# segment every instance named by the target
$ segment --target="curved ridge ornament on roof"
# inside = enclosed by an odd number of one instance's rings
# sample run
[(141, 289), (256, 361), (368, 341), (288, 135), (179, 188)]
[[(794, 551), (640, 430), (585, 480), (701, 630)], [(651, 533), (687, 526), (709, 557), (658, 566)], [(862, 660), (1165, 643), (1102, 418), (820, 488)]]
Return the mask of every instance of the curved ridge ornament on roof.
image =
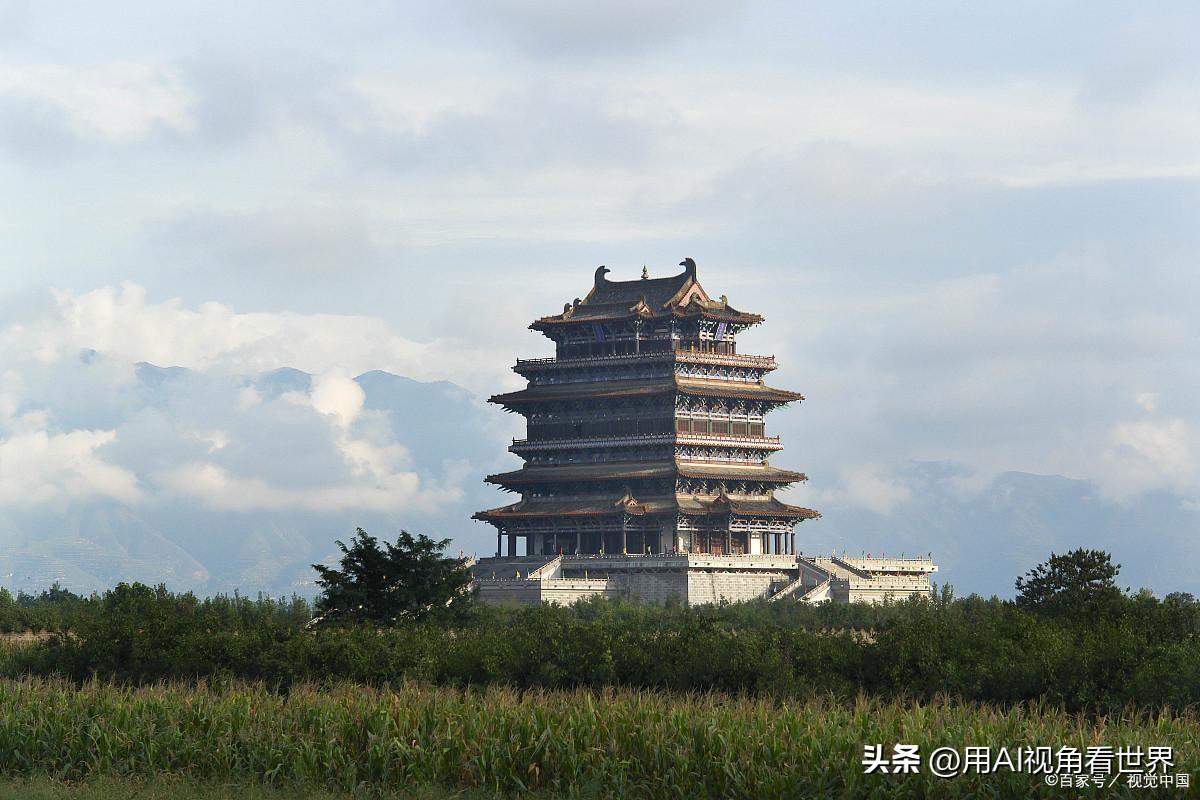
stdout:
[(661, 278), (648, 278), (648, 269), (644, 268), (642, 277), (626, 281), (614, 281), (605, 277), (612, 271), (602, 264), (595, 270), (593, 287), (585, 297), (566, 304), (561, 314), (543, 317), (531, 324), (530, 328), (537, 330), (544, 327), (585, 320), (594, 321), (626, 319), (632, 316), (649, 317), (675, 316), (686, 317), (700, 316), (751, 325), (763, 321), (760, 315), (742, 312), (730, 306), (724, 295), (714, 301), (698, 282), (696, 261), (689, 257), (679, 263), (685, 269), (678, 274)]

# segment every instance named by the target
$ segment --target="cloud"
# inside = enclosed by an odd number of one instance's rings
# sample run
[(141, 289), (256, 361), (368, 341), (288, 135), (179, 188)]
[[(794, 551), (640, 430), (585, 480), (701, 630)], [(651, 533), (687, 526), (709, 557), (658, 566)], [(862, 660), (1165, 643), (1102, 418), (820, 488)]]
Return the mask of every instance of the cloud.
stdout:
[(508, 33), (523, 47), (537, 54), (577, 59), (582, 55), (659, 48), (708, 28), (737, 19), (745, 5), (739, 0), (723, 2), (712, 0), (689, 2), (685, 0), (587, 0), (566, 5), (545, 0), (500, 0), (470, 4), (472, 22), (489, 21)]
[[(834, 273), (816, 266), (783, 274), (732, 276), (736, 307), (767, 312), (767, 325), (744, 336), (739, 350), (776, 353), (781, 367), (770, 381), (805, 393), (805, 403), (772, 413), (767, 423), (788, 448), (771, 461), (807, 472), (817, 493), (841, 491), (846, 480), (858, 480), (861, 505), (885, 507), (890, 496), (872, 496), (870, 472), (856, 472), (861, 464), (878, 464), (888, 470), (909, 460), (954, 461), (985, 477), (1012, 470), (1093, 480), (1111, 497), (1168, 489), (1186, 495), (1200, 495), (1200, 474), (1191, 466), (1197, 453), (1195, 409), (1177, 400), (1200, 392), (1200, 378), (1190, 356), (1200, 331), (1191, 307), (1200, 300), (1195, 285), (1163, 261), (1104, 245), (1000, 270), (981, 269), (972, 275), (936, 277), (847, 269)], [(709, 277), (703, 262), (700, 274), (710, 292), (727, 291)], [(1134, 398), (1148, 416), (1129, 419)], [(1170, 389), (1147, 394), (1146, 385)]]
[(168, 132), (187, 133), (194, 126), (190, 111), (191, 96), (177, 74), (171, 70), (140, 62), (117, 61), (83, 66), (56, 64), (0, 64), (0, 100), (7, 104), (23, 103), (26, 110), (40, 119), (45, 130), (61, 129), (55, 136), (120, 146), (134, 145)]
[(182, 465), (160, 476), (160, 480), (165, 489), (181, 497), (197, 500), (211, 508), (223, 511), (293, 510), (370, 512), (409, 510), (432, 510), (443, 504), (461, 500), (462, 492), (457, 488), (424, 489), (417, 474), (412, 472), (391, 474), (368, 485), (327, 486), (314, 489), (288, 489), (272, 486), (260, 478), (231, 476), (225, 469), (212, 463), (194, 462)]
[[(387, 512), (430, 511), (463, 498), (461, 469), (436, 463), (414, 464), (407, 448), (395, 439), (382, 411), (364, 409), (364, 390), (354, 381), (337, 373), (316, 377), (310, 390), (289, 391), (248, 404), (246, 378), (198, 372), (144, 368), (108, 402), (118, 406), (113, 430), (73, 429), (74, 411), (55, 397), (55, 386), (26, 381), (23, 393), (5, 403), (4, 410), (42, 406), (0, 419), (0, 504), (19, 508), (51, 507), (104, 498), (128, 505), (160, 505), (184, 500), (222, 511), (286, 510)], [(106, 373), (71, 361), (63, 367), (81, 373), (76, 382), (103, 381)]]
[(146, 232), (154, 248), (166, 263), (183, 264), (208, 270), (219, 269), (232, 272), (267, 272), (291, 277), (326, 274), (339, 275), (381, 265), (382, 260), (364, 210), (351, 204), (325, 206), (290, 203), (282, 206), (245, 211), (205, 209), (180, 209), (164, 218), (147, 223)]
[(1140, 392), (1135, 395), (1135, 402), (1147, 412), (1155, 412), (1158, 408), (1159, 394), (1152, 392)]
[(844, 501), (865, 507), (879, 514), (888, 515), (899, 505), (911, 499), (911, 491), (904, 483), (890, 477), (877, 465), (864, 464), (845, 468), (841, 474)]
[(115, 440), (116, 432), (78, 430), (61, 433), (49, 433), (44, 427), (45, 415), (28, 415), (16, 423), (14, 430), (0, 439), (0, 505), (15, 508), (68, 503), (87, 499), (106, 498), (132, 504), (141, 501), (142, 493), (137, 478), (133, 473), (107, 462), (98, 451)]
[[(370, 318), (266, 313), (241, 314), (214, 302), (189, 310), (176, 300), (149, 304), (141, 287), (128, 285), (78, 295), (59, 291), (49, 312), (0, 330), (0, 356), (9, 368), (0, 374), (0, 467), (5, 477), (0, 502), (34, 508), (101, 497), (133, 505), (191, 502), (219, 511), (432, 512), (463, 497), (461, 467), (427, 460), (417, 464), (400, 437), (408, 434), (390, 421), (391, 406), (365, 408), (365, 389), (348, 374), (357, 367), (384, 366), (420, 373), (447, 343), (422, 344), (394, 336), (382, 321)], [(316, 376), (279, 366), (296, 364), (320, 368)]]
[(320, 377), (316, 382), (311, 394), (311, 404), (317, 411), (334, 417), (341, 428), (348, 428), (360, 414), (363, 408), (364, 396), (362, 388), (351, 379), (343, 375), (332, 374)]
[(427, 86), (414, 93), (410, 77), (388, 82), (370, 75), (352, 78), (346, 89), (354, 94), (354, 116), (327, 115), (320, 129), (358, 171), (386, 167), (428, 180), (431, 175), (476, 184), (482, 176), (525, 182), (570, 179), (578, 192), (580, 171), (589, 175), (594, 183), (613, 171), (623, 175), (650, 168), (665, 144), (665, 133), (674, 127), (674, 116), (649, 102), (631, 102), (630, 95), (587, 80), (566, 80), (550, 76), (512, 86), (497, 82), (465, 87), (452, 80), (439, 80), (457, 94), (437, 99), (426, 97)]
[(72, 153), (77, 149), (80, 143), (79, 137), (72, 129), (66, 113), (60, 108), (42, 99), (23, 96), (7, 96), (0, 93), (0, 148), (21, 158), (44, 161)]
[[(460, 435), (459, 458), (491, 433), (503, 441), (516, 420), (493, 412), (465, 431), (434, 427), (428, 400), (410, 418), (383, 417), (344, 384), (352, 374), (379, 369), (430, 381), (455, 380), (480, 396), (521, 383), (508, 369), (514, 357), (546, 354), (549, 344), (524, 329), (588, 288), (592, 268), (605, 262), (629, 278), (645, 263), (657, 274), (692, 254), (710, 293), (766, 315), (768, 324), (742, 337), (744, 351), (776, 352), (782, 368), (770, 377), (805, 392), (804, 405), (775, 412), (768, 422), (790, 448), (774, 459), (811, 474), (815, 505), (891, 504), (900, 515), (920, 494), (897, 467), (910, 459), (955, 459), (978, 476), (1013, 469), (1098, 481), (1107, 492), (1173, 486), (1196, 497), (1196, 271), (1200, 168), (1194, 8), (1140, 11), (1134, 16), (1066, 7), (1033, 17), (1018, 7), (980, 11), (943, 2), (924, 15), (896, 8), (795, 9), (791, 4), (476, 2), (463, 10), (385, 3), (354, 7), (334, 18), (319, 10), (244, 13), (196, 4), (127, 9), (119, 26), (105, 8), (0, 3), (0, 413), (8, 420), (38, 412), (47, 441), (77, 432), (113, 433), (92, 455), (137, 477), (141, 508), (234, 506), (239, 488), (267, 503), (330, 492), (365, 491), (391, 477), (421, 472), (416, 496), (395, 477), (397, 496), (412, 498), (456, 484), (442, 462), (445, 438)], [(155, 482), (187, 467), (211, 502)], [(278, 386), (262, 374), (296, 366), (316, 377)], [(36, 300), (47, 284), (63, 288), (44, 310)], [(141, 360), (191, 371), (135, 368)]]
[(0, 353), (15, 359), (32, 354), (39, 362), (48, 363), (74, 358), (82, 351), (97, 351), (116, 364), (149, 363), (246, 374), (291, 367), (318, 374), (337, 371), (353, 374), (379, 368), (421, 380), (455, 378), (484, 391), (508, 381), (507, 357), (492, 356), (486, 347), (466, 348), (452, 338), (422, 342), (395, 335), (384, 320), (365, 316), (279, 312), (238, 312), (226, 305), (210, 301), (188, 309), (178, 298), (156, 303), (148, 301), (144, 287), (129, 283), (78, 294), (70, 291), (55, 291), (55, 305), (47, 314), (0, 330)]
[(255, 390), (256, 402), (246, 403), (246, 388), (236, 380), (199, 376), (211, 395), (198, 405), (188, 402), (196, 391), (184, 389), (179, 404), (171, 401), (172, 417), (163, 419), (171, 429), (164, 436), (199, 440), (204, 452), (182, 446), (167, 460), (142, 465), (149, 478), (167, 497), (198, 502), (211, 509), (236, 512), (289, 510), (379, 512), (430, 511), (463, 498), (458, 471), (431, 464), (414, 464), (406, 446), (395, 440), (380, 411), (364, 409), (364, 391), (357, 382), (337, 372), (312, 378), (310, 388), (285, 390), (270, 398)]
[(27, 30), (31, 15), (31, 3), (27, 0), (0, 0), (0, 43), (19, 42), (27, 36)]
[(1104, 457), (1109, 469), (1103, 476), (1103, 487), (1108, 495), (1125, 500), (1147, 490), (1179, 490), (1200, 493), (1200, 474), (1197, 470), (1192, 451), (1200, 441), (1188, 421), (1178, 418), (1150, 418), (1120, 423), (1113, 427)]

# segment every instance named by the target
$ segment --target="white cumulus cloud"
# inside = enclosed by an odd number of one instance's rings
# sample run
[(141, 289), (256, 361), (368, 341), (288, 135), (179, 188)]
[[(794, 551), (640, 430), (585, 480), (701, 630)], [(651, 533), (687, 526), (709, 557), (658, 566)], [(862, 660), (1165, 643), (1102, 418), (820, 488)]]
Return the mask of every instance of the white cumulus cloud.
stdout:
[(0, 97), (25, 99), (57, 111), (73, 134), (81, 138), (99, 140), (117, 144), (131, 144), (162, 130), (189, 132), (194, 126), (190, 108), (192, 101), (191, 93), (172, 69), (144, 62), (121, 61), (89, 65), (45, 64), (12, 64), (0, 66)]
[[(0, 330), (0, 356), (16, 360), (31, 355), (45, 364), (76, 357), (80, 352), (94, 350), (119, 363), (145, 362), (201, 370), (217, 369), (230, 373), (258, 373), (289, 366), (315, 374), (355, 374), (378, 368), (420, 380), (451, 379), (480, 391), (509, 381), (506, 362), (491, 356), (485, 348), (464, 347), (464, 342), (446, 338), (423, 342), (396, 335), (383, 320), (367, 316), (281, 312), (238, 312), (223, 303), (207, 302), (188, 309), (179, 298), (150, 302), (144, 287), (127, 281), (118, 287), (109, 286), (82, 293), (54, 291), (55, 307), (39, 318)], [(322, 390), (320, 403), (341, 403), (337, 395), (346, 391), (347, 378)]]
[(154, 500), (196, 502), (217, 510), (430, 511), (462, 497), (463, 474), (438, 463), (416, 464), (385, 411), (365, 408), (365, 391), (350, 375), (380, 368), (408, 376), (439, 377), (442, 365), (456, 362), (436, 356), (449, 343), (421, 343), (394, 335), (383, 321), (365, 316), (240, 313), (218, 302), (187, 308), (178, 299), (150, 303), (142, 286), (126, 284), (79, 294), (60, 290), (47, 314), (0, 329), (0, 359), (8, 366), (0, 375), (0, 503), (32, 507), (100, 497), (131, 504)]
[(1152, 418), (1120, 423), (1112, 429), (1109, 449), (1104, 453), (1109, 471), (1103, 476), (1102, 485), (1109, 494), (1118, 498), (1126, 498), (1142, 491), (1157, 489), (1193, 489), (1200, 481), (1193, 456), (1195, 433), (1185, 420), (1177, 418), (1156, 419)]
[(12, 507), (28, 507), (88, 498), (109, 498), (126, 503), (136, 503), (143, 497), (137, 478), (132, 472), (106, 462), (97, 450), (116, 439), (115, 431), (78, 430), (62, 433), (48, 433), (41, 425), (45, 422), (44, 415), (32, 415), (33, 427), (19, 428), (6, 438), (0, 438), (0, 505)]
[(418, 474), (411, 472), (392, 473), (368, 482), (323, 486), (312, 489), (285, 488), (272, 485), (259, 477), (237, 477), (218, 465), (207, 462), (189, 462), (160, 475), (161, 484), (174, 494), (198, 501), (211, 508), (226, 511), (285, 510), (336, 511), (350, 509), (361, 511), (395, 511), (407, 509), (432, 510), (442, 503), (458, 501), (462, 491), (454, 487), (424, 488)]
[(854, 504), (863, 506), (880, 514), (888, 514), (898, 505), (909, 500), (911, 496), (910, 489), (902, 483), (890, 477), (879, 466), (868, 464), (847, 467), (841, 472), (842, 486), (846, 500)]

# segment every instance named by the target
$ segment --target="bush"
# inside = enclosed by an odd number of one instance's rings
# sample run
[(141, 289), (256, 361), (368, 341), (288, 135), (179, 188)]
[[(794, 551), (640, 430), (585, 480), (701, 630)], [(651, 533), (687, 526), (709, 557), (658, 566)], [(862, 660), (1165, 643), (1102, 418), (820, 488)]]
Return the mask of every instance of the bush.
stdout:
[(717, 607), (663, 607), (597, 599), (570, 607), (478, 608), (456, 621), (411, 621), (380, 629), (360, 623), (310, 631), (307, 626), (312, 610), (305, 601), (221, 597), (205, 599), (138, 584), (121, 585), (99, 597), (25, 608), (0, 598), (0, 614), (35, 610), (57, 634), (38, 645), (0, 649), (0, 674), (63, 675), (80, 681), (95, 676), (131, 683), (215, 677), (260, 680), (283, 689), (297, 682), (345, 679), (381, 685), (414, 678), (448, 685), (504, 684), (522, 688), (627, 686), (683, 692), (712, 690), (788, 697), (828, 691), (847, 698), (863, 691), (878, 695), (932, 698), (941, 695), (1006, 704), (1042, 699), (1076, 709), (1109, 711), (1129, 704), (1191, 706), (1200, 701), (1200, 602), (1179, 595), (1160, 601), (1146, 594), (1108, 598), (1103, 616), (1044, 615), (995, 598), (954, 598), (950, 592), (879, 606), (818, 606), (760, 602)]

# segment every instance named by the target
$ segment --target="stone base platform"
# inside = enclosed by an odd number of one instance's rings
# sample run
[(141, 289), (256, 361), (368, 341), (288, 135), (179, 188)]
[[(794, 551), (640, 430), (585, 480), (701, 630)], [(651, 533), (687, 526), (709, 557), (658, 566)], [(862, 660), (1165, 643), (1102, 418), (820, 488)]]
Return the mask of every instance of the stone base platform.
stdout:
[(929, 558), (887, 558), (787, 555), (748, 555), (664, 554), (660, 555), (569, 555), (484, 558), (470, 565), (480, 599), (488, 603), (537, 604), (546, 602), (565, 605), (597, 595), (662, 604), (673, 597), (688, 605), (765, 599), (776, 601), (876, 603), (931, 592), (930, 575), (939, 569)]

